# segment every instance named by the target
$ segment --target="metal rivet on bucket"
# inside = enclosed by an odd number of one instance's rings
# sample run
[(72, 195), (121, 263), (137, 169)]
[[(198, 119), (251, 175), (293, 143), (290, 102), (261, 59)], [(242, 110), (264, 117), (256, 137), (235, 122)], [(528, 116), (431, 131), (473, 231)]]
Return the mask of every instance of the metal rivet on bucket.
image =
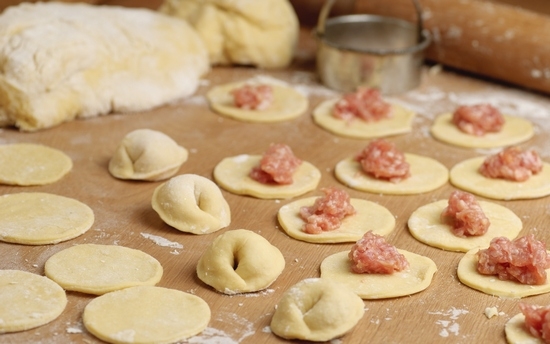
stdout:
[(330, 11), (336, 0), (327, 0), (321, 10), (316, 30), (316, 36), (318, 41), (317, 56), (317, 71), (322, 82), (327, 86), (333, 89), (344, 92), (350, 92), (361, 86), (377, 88), (384, 94), (397, 94), (405, 92), (418, 86), (421, 78), (421, 69), (423, 62), (423, 52), (430, 42), (430, 36), (423, 26), (420, 6), (416, 0), (412, 0), (417, 16), (417, 24), (396, 18), (376, 15), (364, 14), (347, 15), (328, 18)]

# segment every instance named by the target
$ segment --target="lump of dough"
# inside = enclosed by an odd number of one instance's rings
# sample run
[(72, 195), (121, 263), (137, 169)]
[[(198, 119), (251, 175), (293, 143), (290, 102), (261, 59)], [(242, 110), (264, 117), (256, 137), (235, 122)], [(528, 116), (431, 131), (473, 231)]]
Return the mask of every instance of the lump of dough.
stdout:
[(154, 285), (160, 281), (163, 271), (161, 264), (153, 257), (142, 251), (121, 246), (113, 245), (82, 244), (73, 246), (56, 253), (47, 260), (44, 268), (46, 276), (56, 282), (62, 287), (67, 290), (98, 295), (125, 288), (140, 285)]
[(282, 297), (278, 303), (270, 325), (272, 332), (285, 339), (296, 339), (312, 341), (329, 341), (343, 335), (351, 330), (364, 315), (364, 301), (345, 285), (329, 280), (320, 278), (309, 278), (301, 281), (289, 289)]
[(226, 232), (216, 238), (201, 256), (197, 266), (197, 276), (205, 283), (213, 287), (221, 293), (230, 294), (253, 292), (265, 289), (275, 281), (285, 267), (285, 261), (281, 252), (263, 237), (249, 230), (238, 229)]
[(253, 65), (266, 68), (278, 68), (290, 65), (297, 42), (299, 31), (299, 23), (293, 8), (288, 0), (165, 0), (159, 10), (164, 13), (187, 20), (198, 32), (206, 44), (212, 64), (233, 64)]
[(231, 215), (229, 206), (220, 190), (216, 184), (207, 178), (198, 175), (190, 174), (184, 174), (172, 178), (155, 189), (152, 199), (152, 207), (159, 215), (164, 222), (173, 227), (181, 231), (196, 234), (206, 234), (214, 232), (229, 225), (231, 220)]
[(16, 270), (0, 270), (0, 314), (0, 334), (4, 333), (22, 331), (37, 327), (46, 324), (55, 319), (62, 313), (66, 306), (67, 302), (67, 298), (64, 290), (54, 282), (47, 278), (29, 272)]
[(158, 344), (165, 344), (178, 342), (202, 332), (207, 326), (211, 317), (211, 312), (207, 303), (200, 297), (177, 290), (152, 286), (136, 286), (105, 294), (94, 299), (87, 304), (84, 310), (82, 319), (87, 330), (100, 339), (109, 343)]
[(183, 163), (187, 160), (188, 154), (187, 150), (183, 147), (179, 146), (173, 139), (161, 132), (148, 129), (138, 129), (127, 134), (121, 142), (109, 163), (109, 172), (115, 177), (121, 179), (126, 179), (156, 181), (168, 178), (174, 175)]
[(66, 121), (106, 114), (112, 112), (126, 112), (146, 110), (194, 93), (199, 83), (199, 78), (209, 70), (208, 53), (202, 41), (194, 29), (184, 21), (163, 15), (151, 10), (81, 4), (49, 3), (27, 3), (8, 8), (0, 16), (0, 126), (14, 125), (25, 131), (33, 131), (54, 126)]

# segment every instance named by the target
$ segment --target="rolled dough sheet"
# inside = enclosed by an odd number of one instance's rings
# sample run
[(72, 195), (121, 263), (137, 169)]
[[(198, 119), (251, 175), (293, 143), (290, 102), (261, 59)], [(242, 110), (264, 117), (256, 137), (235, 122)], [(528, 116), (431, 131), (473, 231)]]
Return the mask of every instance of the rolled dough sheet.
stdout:
[(31, 245), (37, 245), (52, 244), (72, 239), (86, 232), (94, 222), (94, 213), (90, 207), (74, 199), (52, 194), (35, 192), (36, 193), (22, 193), (8, 194), (0, 196), (0, 241)]
[(313, 205), (317, 197), (310, 197), (294, 201), (281, 207), (278, 212), (278, 220), (283, 230), (291, 237), (298, 240), (314, 243), (328, 243), (355, 242), (363, 237), (364, 234), (370, 230), (379, 235), (387, 235), (395, 228), (395, 218), (387, 208), (373, 202), (361, 199), (356, 199), (352, 198), (350, 201), (357, 213), (344, 218), (340, 227), (334, 230), (316, 234), (308, 234), (301, 229), (305, 223), (300, 216), (299, 213), (301, 207)]

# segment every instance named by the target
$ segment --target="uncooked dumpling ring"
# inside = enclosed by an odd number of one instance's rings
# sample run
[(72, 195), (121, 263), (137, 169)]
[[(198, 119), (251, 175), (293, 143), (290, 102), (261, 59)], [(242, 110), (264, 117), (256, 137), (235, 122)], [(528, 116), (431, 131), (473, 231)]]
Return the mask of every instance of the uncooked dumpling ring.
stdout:
[(209, 179), (198, 175), (190, 174), (184, 174), (172, 178), (155, 189), (152, 199), (152, 207), (159, 215), (164, 222), (173, 227), (181, 231), (196, 234), (206, 234), (214, 232), (229, 225), (231, 220), (230, 208), (217, 185)]
[(260, 291), (266, 288), (273, 283), (283, 270), (285, 266), (285, 260), (278, 248), (272, 245), (263, 237), (249, 230), (239, 229), (226, 232), (215, 239), (200, 258), (197, 267), (197, 275), (204, 282), (222, 293), (233, 294)]
[(138, 129), (127, 134), (121, 142), (109, 163), (109, 171), (115, 178), (124, 179), (154, 181), (162, 180), (173, 176), (188, 158), (188, 153), (186, 149), (178, 145), (173, 139), (161, 132), (148, 129)]
[(337, 282), (321, 278), (312, 278), (303, 280), (292, 287), (286, 292), (278, 303), (270, 325), (272, 332), (285, 339), (296, 339), (312, 341), (328, 341), (341, 336), (350, 331), (364, 315), (364, 304), (362, 299), (346, 286)]

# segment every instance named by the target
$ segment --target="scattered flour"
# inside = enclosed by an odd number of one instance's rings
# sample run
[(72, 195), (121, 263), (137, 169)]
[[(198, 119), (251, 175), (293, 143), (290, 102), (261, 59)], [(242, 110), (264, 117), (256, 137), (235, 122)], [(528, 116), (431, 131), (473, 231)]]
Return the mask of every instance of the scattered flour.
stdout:
[(430, 312), (427, 314), (437, 315), (441, 315), (447, 318), (443, 319), (439, 319), (434, 322), (441, 327), (439, 334), (442, 337), (449, 337), (451, 334), (457, 336), (459, 335), (460, 326), (457, 321), (460, 315), (464, 315), (469, 313), (469, 311), (465, 309), (458, 309), (452, 306), (449, 310), (445, 311)]
[[(141, 232), (141, 236), (152, 241), (156, 244), (160, 246), (174, 248), (178, 249), (182, 249), (183, 245), (179, 243), (170, 241), (168, 239), (158, 236)], [(174, 254), (179, 254), (179, 252), (177, 253), (173, 253), (174, 251), (170, 252)]]

